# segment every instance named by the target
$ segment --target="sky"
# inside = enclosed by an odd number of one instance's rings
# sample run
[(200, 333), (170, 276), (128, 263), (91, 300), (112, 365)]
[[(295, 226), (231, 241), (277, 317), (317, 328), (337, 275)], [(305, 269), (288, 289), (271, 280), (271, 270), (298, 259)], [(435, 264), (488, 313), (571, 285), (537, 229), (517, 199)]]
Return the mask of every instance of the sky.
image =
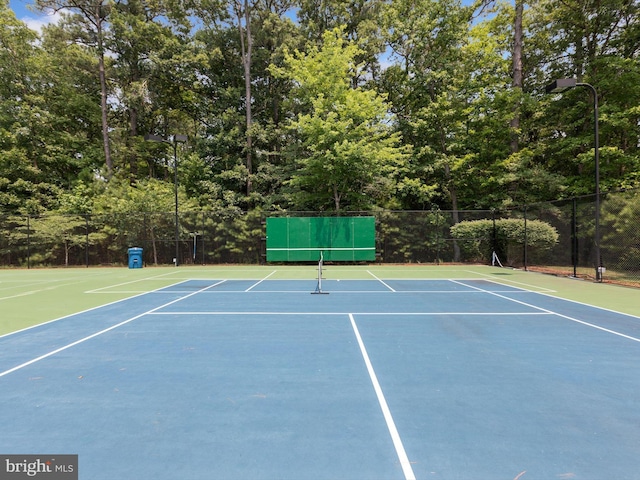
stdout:
[(9, 3), (10, 8), (14, 11), (16, 17), (24, 22), (31, 28), (38, 31), (45, 24), (54, 22), (56, 15), (46, 15), (29, 9), (29, 5), (33, 5), (32, 0), (10, 0)]
[[(44, 24), (53, 23), (57, 20), (57, 15), (46, 15), (35, 11), (32, 6), (34, 2), (33, 0), (9, 0), (9, 5), (18, 19), (23, 21), (31, 28), (37, 31), (39, 31)], [(462, 5), (469, 5), (473, 0), (462, 0)]]

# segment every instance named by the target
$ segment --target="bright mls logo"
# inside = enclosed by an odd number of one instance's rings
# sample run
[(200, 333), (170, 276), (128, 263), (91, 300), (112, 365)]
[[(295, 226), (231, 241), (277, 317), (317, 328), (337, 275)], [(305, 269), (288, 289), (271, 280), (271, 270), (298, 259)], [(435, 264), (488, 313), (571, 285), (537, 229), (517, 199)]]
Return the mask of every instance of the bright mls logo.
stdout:
[(49, 480), (78, 480), (78, 455), (0, 455), (0, 480), (36, 479)]

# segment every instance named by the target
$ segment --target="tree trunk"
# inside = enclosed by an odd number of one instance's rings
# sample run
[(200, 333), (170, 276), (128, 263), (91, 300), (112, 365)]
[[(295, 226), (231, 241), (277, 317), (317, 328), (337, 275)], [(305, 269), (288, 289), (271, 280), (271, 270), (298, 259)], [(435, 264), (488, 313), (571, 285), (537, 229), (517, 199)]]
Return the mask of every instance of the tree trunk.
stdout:
[(97, 39), (99, 70), (99, 77), (101, 92), (101, 106), (102, 130), (106, 168), (108, 177), (112, 175), (113, 167), (110, 150), (108, 120), (107, 89), (105, 66), (104, 56), (103, 33), (102, 26), (103, 22), (102, 13), (102, 6), (100, 2), (96, 4), (95, 20)]
[[(246, 157), (247, 177), (246, 192), (248, 196), (251, 193), (252, 187), (252, 136), (251, 130), (252, 122), (252, 101), (251, 78), (251, 69), (252, 47), (253, 43), (251, 31), (250, 9), (249, 8), (248, 0), (244, 0), (244, 4), (242, 9), (239, 3), (236, 3), (236, 12), (241, 45), (243, 66), (244, 70), (245, 90), (246, 131)], [(245, 24), (244, 30), (242, 26), (243, 15)]]
[[(514, 34), (514, 42), (512, 62), (513, 74), (512, 88), (519, 93), (522, 91), (523, 85), (522, 59), (523, 41), (523, 32), (522, 28), (523, 12), (523, 0), (516, 0), (515, 5)], [(511, 132), (511, 136), (510, 149), (511, 153), (515, 153), (519, 151), (520, 106), (520, 95), (517, 95), (516, 102), (514, 105), (514, 116), (510, 122)]]
[(110, 177), (113, 170), (109, 139), (108, 116), (108, 97), (104, 55), (104, 49), (103, 26), (106, 22), (112, 5), (106, 0), (36, 0), (35, 4), (42, 12), (50, 9), (56, 12), (64, 9), (68, 9), (74, 13), (78, 12), (83, 18), (95, 27), (95, 32), (87, 30), (89, 40), (88, 45), (93, 46), (93, 34), (95, 34), (99, 71), (99, 78), (101, 94), (101, 110), (102, 132), (107, 176)]
[[(138, 111), (136, 107), (131, 106), (129, 109), (130, 125), (130, 138), (135, 139), (138, 135)], [(130, 170), (129, 174), (132, 182), (136, 180), (138, 176), (138, 162), (137, 153), (130, 149), (129, 152), (129, 160)]]

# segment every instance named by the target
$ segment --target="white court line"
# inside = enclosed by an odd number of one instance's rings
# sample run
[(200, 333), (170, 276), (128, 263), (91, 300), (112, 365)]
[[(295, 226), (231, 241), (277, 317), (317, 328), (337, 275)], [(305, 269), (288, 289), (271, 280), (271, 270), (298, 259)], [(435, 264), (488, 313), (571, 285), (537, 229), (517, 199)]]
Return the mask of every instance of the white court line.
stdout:
[(46, 289), (34, 290), (13, 295), (10, 296), (0, 297), (0, 301), (12, 299), (35, 294), (46, 290), (50, 288)]
[[(70, 285), (83, 282), (88, 277), (100, 275), (100, 273), (93, 273), (86, 276), (74, 276), (66, 278), (50, 279), (37, 280), (33, 279), (24, 279), (26, 280), (13, 279), (0, 281), (0, 284), (3, 284), (0, 290), (9, 290), (17, 288), (34, 287), (38, 287), (43, 285), (56, 284), (60, 284), (34, 291), (37, 292), (59, 286)], [(69, 283), (61, 283), (59, 282), (71, 282)], [(9, 299), (13, 297), (5, 297)]]
[(246, 288), (245, 292), (248, 292), (263, 282), (276, 273), (276, 270), (274, 270), (268, 275), (251, 286), (247, 289)]
[[(466, 290), (467, 291), (455, 290), (414, 290), (400, 291), (378, 290), (331, 290), (331, 293), (336, 295), (345, 294), (368, 294), (373, 295), (388, 294), (404, 294), (408, 295), (423, 294), (448, 294), (467, 295), (471, 294), (476, 295), (482, 294), (485, 292)], [(238, 290), (208, 291), (203, 293), (209, 295), (222, 295), (230, 293), (272, 294), (286, 294), (309, 293), (308, 289), (303, 290), (262, 290), (256, 291)], [(496, 292), (503, 293), (536, 293), (523, 290), (518, 291), (514, 290), (496, 290)], [(178, 293), (182, 291), (178, 290), (166, 290), (151, 292), (148, 293)], [(138, 293), (138, 291), (116, 291), (112, 293)]]
[[(168, 275), (172, 274), (174, 273), (166, 273), (159, 275), (137, 279), (132, 281), (121, 283), (99, 288), (92, 290), (86, 291), (83, 293), (101, 293), (102, 290), (104, 290), (130, 284), (151, 280), (155, 280)], [(172, 285), (176, 285), (188, 280), (184, 280)], [(108, 293), (117, 293), (115, 292), (105, 292)]]
[[(139, 293), (126, 298), (117, 300), (76, 312), (54, 319), (26, 327), (22, 329), (0, 335), (0, 339), (36, 328), (68, 318), (85, 313), (132, 299), (150, 293), (154, 293), (166, 287), (161, 287), (155, 290)], [(184, 282), (182, 281), (169, 286), (170, 287)]]
[[(540, 307), (504, 296), (499, 294), (470, 285), (463, 284), (455, 280), (450, 280), (456, 283), (458, 283), (501, 298), (550, 314), (596, 329), (640, 343), (640, 338), (638, 338), (631, 336), (609, 329), (581, 320), (562, 314)], [(536, 293), (535, 291), (530, 293)]]
[(389, 432), (391, 436), (406, 480), (415, 480), (416, 478), (405, 450), (389, 408), (367, 352), (354, 318), (353, 314), (349, 314), (350, 321), (356, 337), (372, 383), (385, 419)]
[(130, 318), (124, 321), (76, 341), (47, 353), (3, 372), (0, 372), (0, 377), (4, 376), (47, 358), (98, 336), (122, 326), (151, 313), (192, 296), (197, 294), (204, 290), (214, 287), (216, 284), (207, 287), (166, 303), (148, 311)]
[[(37, 284), (26, 285), (29, 286), (41, 285), (43, 284), (47, 285), (42, 288), (25, 292), (21, 292), (10, 296), (0, 297), (0, 301), (15, 298), (17, 298), (55, 289), (66, 286), (85, 282), (85, 279), (80, 279), (79, 276), (77, 281), (68, 282), (64, 283), (58, 283), (63, 280), (40, 282)], [(66, 281), (71, 279), (65, 279)], [(15, 286), (10, 288), (16, 288)]]
[[(576, 304), (620, 315), (640, 320), (639, 316), (595, 305), (590, 304), (583, 302), (575, 300), (554, 295), (551, 293), (557, 293), (557, 291), (544, 292), (540, 292), (522, 289), (521, 292), (524, 293), (531, 293), (546, 296), (553, 299)], [(497, 281), (492, 282), (498, 285), (504, 285)], [(519, 292), (512, 292), (503, 292), (506, 293), (520, 293)]]
[(536, 290), (529, 290), (535, 292), (537, 291), (556, 292), (556, 290), (549, 289), (547, 288), (516, 281), (505, 278), (500, 277), (499, 279), (495, 278), (495, 274), (484, 274), (486, 273), (467, 271), (470, 273), (476, 273), (486, 277), (490, 277), (492, 282), (503, 285), (505, 284), (502, 282), (507, 282), (513, 284), (521, 285), (535, 289)]
[[(222, 315), (235, 316), (266, 315), (287, 316), (340, 316), (349, 315), (349, 312), (289, 312), (267, 311), (179, 311), (175, 312), (152, 312), (148, 315), (191, 316), (218, 316)], [(443, 312), (353, 312), (352, 315), (365, 316), (470, 316), (533, 316), (556, 315), (552, 312), (539, 311), (537, 312)]]
[[(438, 295), (442, 294), (461, 295), (480, 295), (486, 292), (468, 290), (464, 291), (458, 290), (414, 290), (400, 291), (378, 290), (331, 290), (331, 294), (342, 295), (362, 294), (369, 295), (392, 294), (403, 295), (412, 295), (418, 294), (425, 295), (434, 294)], [(208, 291), (203, 293), (209, 295), (222, 295), (232, 293), (236, 294), (240, 293), (263, 294), (296, 294), (309, 293), (309, 289), (303, 290), (261, 290), (257, 291), (237, 290)], [(182, 293), (184, 290), (169, 290), (170, 286), (153, 291), (133, 290), (117, 290), (106, 292), (86, 292), (84, 293), (107, 294), (125, 294), (156, 293), (160, 294), (175, 293)], [(495, 290), (496, 293), (522, 294), (535, 293), (541, 293), (520, 289), (522, 290)]]
[(381, 279), (371, 272), (372, 271), (367, 270), (367, 274), (368, 273), (372, 276), (379, 282), (381, 283), (386, 287), (392, 292), (396, 292), (396, 290), (391, 287)]

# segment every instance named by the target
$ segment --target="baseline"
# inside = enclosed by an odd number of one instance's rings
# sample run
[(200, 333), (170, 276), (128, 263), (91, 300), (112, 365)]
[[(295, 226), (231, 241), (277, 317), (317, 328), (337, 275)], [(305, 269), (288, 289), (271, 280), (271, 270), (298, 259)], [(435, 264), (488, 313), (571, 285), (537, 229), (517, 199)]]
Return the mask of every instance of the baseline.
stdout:
[(536, 290), (527, 290), (525, 291), (540, 292), (547, 292), (552, 293), (557, 291), (555, 290), (549, 289), (545, 287), (542, 287), (521, 282), (513, 280), (506, 278), (500, 278), (500, 281), (498, 281), (494, 278), (496, 274), (487, 274), (479, 272), (474, 272), (468, 271), (471, 273), (476, 273), (484, 277), (489, 277), (488, 281), (499, 284), (503, 284), (502, 282), (518, 285), (521, 285), (535, 289)]
[(300, 312), (272, 311), (169, 311), (163, 312), (155, 311), (151, 311), (146, 314), (161, 316), (165, 315), (172, 316), (258, 316), (266, 315), (293, 316), (307, 315), (312, 316), (342, 316), (351, 314), (361, 316), (435, 316), (439, 317), (454, 316), (487, 316), (491, 317), (498, 316), (535, 316), (558, 315), (553, 312), (546, 312), (542, 311), (536, 312), (350, 312), (340, 312), (336, 311), (322, 312), (312, 312), (304, 311)]
[[(128, 285), (145, 281), (156, 280), (171, 274), (170, 273), (167, 273), (154, 276), (142, 278), (131, 281), (121, 283), (113, 285), (102, 287), (95, 289), (86, 291), (83, 293), (102, 293), (102, 291), (113, 288), (118, 287), (125, 285)], [(107, 293), (117, 293), (112, 291)], [(176, 283), (182, 283), (178, 282)]]
[(143, 292), (136, 292), (132, 296), (122, 299), (117, 300), (76, 312), (60, 317), (17, 330), (0, 335), (0, 339), (21, 333), (57, 322), (63, 320), (79, 315), (95, 311), (105, 307), (111, 306), (143, 296), (150, 293), (154, 293), (166, 287), (161, 287), (155, 290)]

